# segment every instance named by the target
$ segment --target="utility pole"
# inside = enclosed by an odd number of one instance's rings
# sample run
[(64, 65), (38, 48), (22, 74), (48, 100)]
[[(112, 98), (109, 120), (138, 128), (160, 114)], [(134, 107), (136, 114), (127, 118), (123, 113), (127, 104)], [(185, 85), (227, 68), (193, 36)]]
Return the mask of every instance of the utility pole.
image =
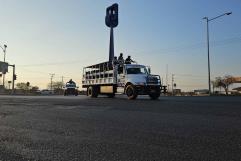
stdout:
[(13, 67), (13, 74), (12, 78), (13, 76), (12, 81), (12, 94), (14, 94), (14, 87), (16, 78), (15, 69), (15, 65), (11, 66)]
[(166, 66), (166, 84), (168, 87), (168, 63)]
[(62, 81), (61, 79), (62, 83), (62, 89), (64, 85), (64, 76), (61, 77)]
[(173, 89), (174, 83), (174, 74), (172, 74), (172, 97), (174, 94), (174, 87)]
[(52, 90), (52, 85), (53, 81), (52, 81), (55, 74), (54, 73), (50, 73), (51, 86), (50, 89), (51, 87), (51, 92)]
[[(5, 43), (3, 48), (1, 45), (0, 48), (2, 48), (4, 55), (4, 64), (6, 61), (6, 51), (7, 45)], [(5, 74), (3, 72), (3, 86), (5, 89)]]
[(167, 92), (167, 94), (169, 90), (168, 77), (169, 73), (168, 75), (168, 64), (166, 64), (166, 80)]

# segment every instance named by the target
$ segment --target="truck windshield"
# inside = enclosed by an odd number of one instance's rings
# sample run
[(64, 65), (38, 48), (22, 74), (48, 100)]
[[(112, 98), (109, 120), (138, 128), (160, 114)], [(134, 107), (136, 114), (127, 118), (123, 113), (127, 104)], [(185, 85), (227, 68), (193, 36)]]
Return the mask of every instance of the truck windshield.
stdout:
[(75, 88), (76, 86), (76, 84), (71, 84), (67, 83), (66, 86), (68, 88)]
[(148, 72), (146, 68), (144, 67), (139, 67), (137, 68), (127, 68), (127, 74), (148, 74)]

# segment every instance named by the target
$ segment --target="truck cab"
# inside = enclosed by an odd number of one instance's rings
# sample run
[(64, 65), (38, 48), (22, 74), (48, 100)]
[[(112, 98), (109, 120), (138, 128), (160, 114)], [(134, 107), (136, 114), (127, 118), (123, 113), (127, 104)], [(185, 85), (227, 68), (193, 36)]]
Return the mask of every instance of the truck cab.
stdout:
[(139, 95), (149, 95), (152, 99), (156, 99), (160, 96), (161, 90), (161, 85), (160, 76), (158, 75), (153, 75), (149, 72), (151, 72), (150, 67), (144, 65), (136, 64), (125, 64), (122, 68), (118, 70), (117, 81), (117, 91), (121, 93), (125, 93), (128, 97), (130, 99), (134, 99)]

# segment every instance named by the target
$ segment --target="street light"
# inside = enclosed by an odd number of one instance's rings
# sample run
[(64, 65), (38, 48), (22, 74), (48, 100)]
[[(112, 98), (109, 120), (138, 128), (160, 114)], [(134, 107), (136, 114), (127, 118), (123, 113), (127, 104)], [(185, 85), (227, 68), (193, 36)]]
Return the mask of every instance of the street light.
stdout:
[(209, 90), (209, 95), (211, 95), (211, 87), (210, 72), (210, 63), (209, 48), (209, 21), (210, 21), (214, 20), (223, 16), (232, 14), (232, 12), (229, 12), (222, 14), (216, 17), (210, 19), (207, 17), (202, 18), (205, 19), (207, 23), (207, 45), (208, 59), (208, 76)]
[(5, 44), (4, 43), (4, 47), (0, 46), (2, 49), (4, 53), (4, 61), (5, 63), (6, 51), (7, 45)]
[[(6, 51), (7, 46), (8, 45), (4, 44), (4, 47), (0, 46), (2, 48), (4, 55), (4, 62), (5, 64)], [(3, 74), (3, 88), (5, 84), (5, 74)]]

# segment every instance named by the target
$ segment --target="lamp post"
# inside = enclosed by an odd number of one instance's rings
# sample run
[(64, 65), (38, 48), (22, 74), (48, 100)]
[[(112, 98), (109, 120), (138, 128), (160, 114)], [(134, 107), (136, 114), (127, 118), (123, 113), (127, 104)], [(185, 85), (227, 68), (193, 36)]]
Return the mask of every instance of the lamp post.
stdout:
[(216, 17), (210, 19), (207, 17), (202, 18), (205, 19), (207, 23), (207, 45), (208, 59), (208, 77), (209, 91), (209, 95), (211, 95), (211, 85), (210, 70), (210, 58), (209, 43), (209, 22), (216, 19), (226, 15), (228, 15), (232, 14), (232, 12), (229, 12), (222, 14)]
[[(4, 62), (5, 64), (6, 51), (7, 46), (8, 45), (4, 44), (4, 47), (0, 46), (2, 48), (4, 55)], [(3, 74), (3, 86), (5, 89), (5, 74)]]

